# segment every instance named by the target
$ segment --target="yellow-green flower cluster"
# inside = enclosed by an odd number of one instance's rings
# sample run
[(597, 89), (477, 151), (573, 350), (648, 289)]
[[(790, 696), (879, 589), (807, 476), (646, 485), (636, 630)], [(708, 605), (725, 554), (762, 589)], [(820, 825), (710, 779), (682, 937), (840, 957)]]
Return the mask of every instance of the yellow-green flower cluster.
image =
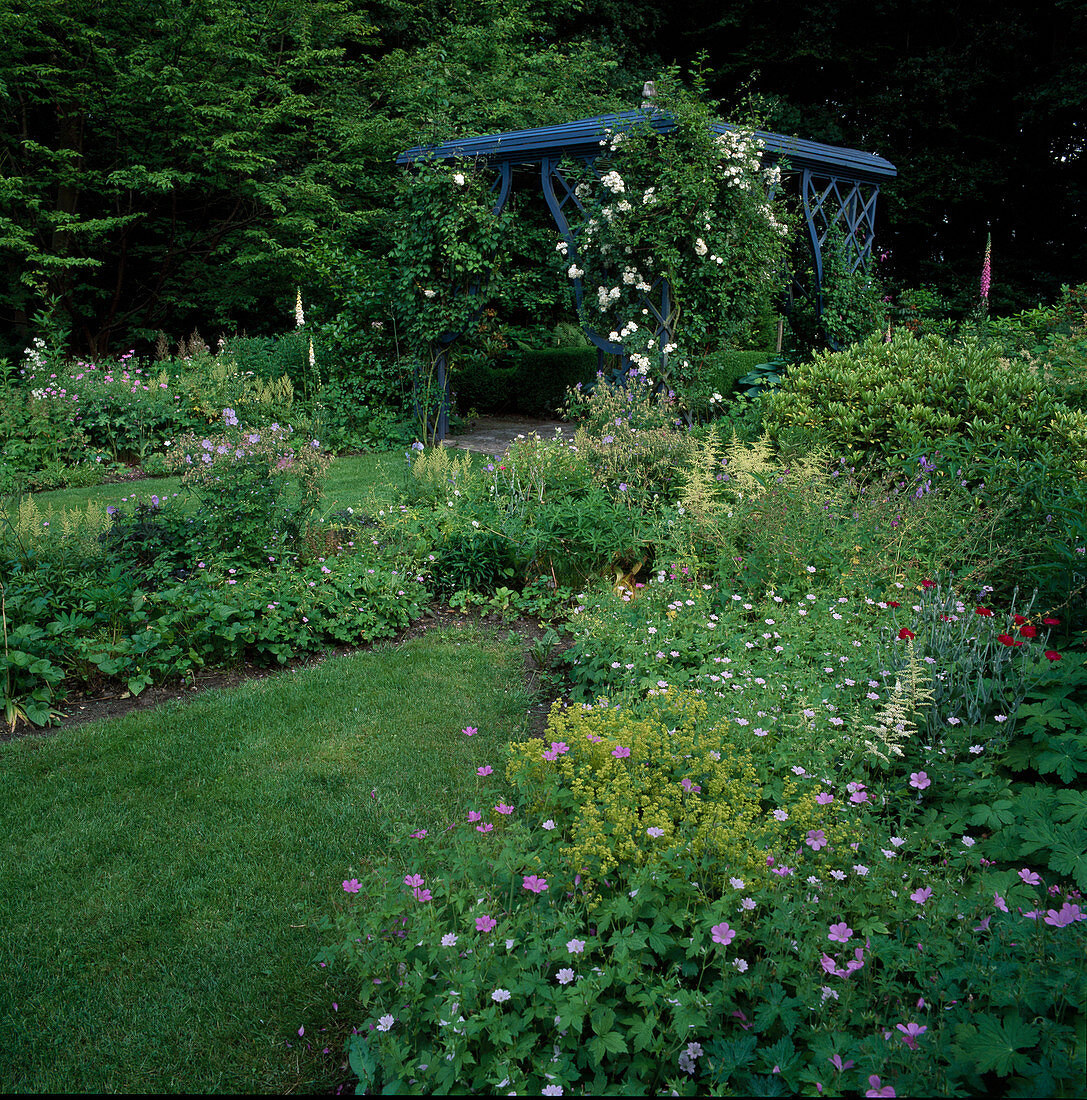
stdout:
[[(562, 851), (574, 870), (595, 883), (613, 870), (641, 866), (678, 847), (705, 866), (706, 889), (737, 875), (753, 885), (774, 882), (775, 869), (791, 865), (793, 875), (803, 866), (805, 875), (849, 864), (860, 837), (849, 824), (850, 812), (833, 802), (823, 805), (816, 800), (821, 787), (813, 777), (786, 779), (776, 806), (766, 802), (753, 756), (733, 743), (728, 721), (708, 721), (705, 702), (689, 694), (665, 692), (653, 700), (645, 714), (607, 705), (554, 707), (550, 716), (547, 741), (537, 738), (511, 746), (506, 775), (526, 799), (532, 811), (555, 819), (567, 842)], [(804, 843), (811, 832), (817, 847)]]

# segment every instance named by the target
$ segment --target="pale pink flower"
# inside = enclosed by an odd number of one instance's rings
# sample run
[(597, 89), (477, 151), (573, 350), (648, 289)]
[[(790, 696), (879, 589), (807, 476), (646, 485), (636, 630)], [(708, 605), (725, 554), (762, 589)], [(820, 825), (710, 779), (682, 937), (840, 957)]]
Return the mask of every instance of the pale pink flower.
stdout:
[(847, 943), (852, 934), (852, 929), (843, 921), (829, 926), (828, 939), (834, 942)]
[(713, 942), (727, 947), (735, 938), (736, 932), (726, 923), (720, 923), (711, 927), (711, 937)]
[(907, 1024), (900, 1024), (896, 1025), (896, 1029), (903, 1033), (903, 1040), (912, 1051), (917, 1049), (917, 1039), (928, 1030), (926, 1026), (911, 1022)]
[(813, 851), (818, 851), (827, 845), (826, 835), (824, 830), (821, 829), (817, 830), (809, 830), (805, 842), (805, 844), (811, 847)]

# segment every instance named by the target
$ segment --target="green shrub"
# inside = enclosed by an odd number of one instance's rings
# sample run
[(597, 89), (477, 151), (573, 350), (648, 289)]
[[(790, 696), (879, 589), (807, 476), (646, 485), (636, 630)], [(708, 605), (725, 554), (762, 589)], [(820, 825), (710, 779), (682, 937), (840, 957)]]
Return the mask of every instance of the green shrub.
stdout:
[(773, 358), (775, 351), (722, 349), (708, 356), (698, 375), (689, 382), (680, 386), (678, 392), (682, 405), (692, 413), (700, 417), (716, 412), (735, 390), (740, 379), (756, 366)]
[(791, 368), (783, 384), (769, 397), (764, 422), (773, 435), (790, 428), (806, 428), (833, 447), (885, 459), (904, 459), (918, 455), (935, 441), (957, 437), (980, 447), (995, 446), (1005, 455), (1028, 455), (1052, 433), (1051, 422), (1060, 405), (1046, 381), (1024, 361), (1002, 359), (997, 348), (973, 340), (947, 341), (935, 336), (916, 338), (900, 330), (886, 344), (879, 335), (839, 352), (820, 353)]
[(194, 424), (217, 422), (224, 408), (233, 408), (246, 423), (257, 425), (276, 421), (287, 422), (290, 418), (295, 396), (294, 386), (286, 374), (268, 380), (253, 372), (242, 370), (232, 357), (199, 352), (188, 358), (163, 361), (156, 365), (170, 377), (170, 388), (180, 396), (180, 407), (191, 417)]
[(987, 317), (980, 329), (988, 338), (998, 342), (1006, 355), (1044, 355), (1046, 347), (1079, 330), (1081, 340), (1087, 314), (1087, 283), (1077, 286), (1064, 286), (1058, 300), (1052, 305), (1043, 305), (1005, 317)]
[(531, 437), (516, 440), (505, 455), (473, 469), (467, 455), (455, 459), (444, 447), (420, 452), (415, 458), (405, 499), (415, 506), (378, 511), (378, 519), (398, 538), (409, 538), (420, 556), (430, 555), (436, 583), (447, 591), (482, 585), (485, 592), (507, 583), (519, 586), (543, 576), (558, 584), (583, 584), (588, 576), (627, 568), (648, 556), (628, 484), (600, 484), (599, 472), (581, 449)]
[(579, 384), (587, 385), (595, 379), (598, 367), (598, 353), (596, 347), (555, 347), (529, 352), (521, 352), (515, 359), (515, 384), (518, 394), (517, 411), (532, 416), (553, 417), (563, 404), (567, 390)]
[(891, 322), (896, 327), (903, 327), (913, 335), (918, 336), (933, 334), (948, 339), (955, 330), (956, 324), (952, 317), (952, 306), (942, 295), (927, 287), (905, 289), (900, 292), (890, 310)]
[(202, 523), (200, 551), (228, 557), (238, 566), (296, 550), (301, 533), (317, 507), (321, 494), (321, 482), (332, 458), (317, 440), (296, 436), (291, 427), (283, 428), (277, 423), (259, 429), (243, 427), (232, 409), (222, 409), (223, 427), (211, 436), (187, 435), (178, 440), (168, 455), (173, 470), (181, 476), (184, 488), (196, 500)]
[[(359, 996), (347, 1053), (363, 1092), (581, 1094), (771, 1095), (812, 1093), (906, 1095), (1011, 1094), (1026, 1081), (1045, 1080), (1047, 1093), (1074, 1091), (1081, 1048), (1074, 1029), (1083, 989), (1081, 959), (1085, 926), (1078, 893), (1017, 863), (1003, 868), (976, 854), (987, 842), (951, 835), (927, 818), (928, 777), (918, 774), (902, 795), (890, 784), (869, 790), (853, 771), (805, 767), (738, 748), (731, 724), (715, 722), (677, 696), (658, 700), (647, 716), (602, 706), (553, 711), (547, 739), (509, 746), (506, 759), (516, 792), (490, 784), (502, 761), (476, 768), (474, 810), (432, 836), (405, 820), (396, 864), (344, 879), (345, 902), (324, 928), (334, 936), (318, 961), (346, 963)], [(425, 878), (417, 869), (428, 856), (443, 869)], [(1081, 799), (1065, 799), (1062, 816), (1081, 813)]]
[(289, 378), (295, 393), (304, 396), (312, 396), (319, 381), (319, 358), (312, 366), (309, 360), (309, 350), (312, 337), (307, 329), (298, 329), (273, 338), (237, 336), (229, 339), (221, 346), (221, 358), (233, 360), (242, 374), (259, 378), (266, 382), (274, 382), (284, 376)]
[(596, 378), (598, 356), (596, 347), (558, 346), (544, 349), (515, 351), (506, 360), (497, 360), (480, 355), (462, 355), (453, 382), (461, 412), (474, 409), (491, 413), (520, 415), (545, 418), (555, 416), (564, 402), (567, 390), (578, 385), (587, 386)]
[(501, 362), (480, 354), (467, 353), (458, 356), (452, 382), (457, 408), (464, 415), (472, 409), (498, 415), (511, 414), (515, 411), (518, 398), (515, 381), (517, 371), (515, 365), (507, 361)]

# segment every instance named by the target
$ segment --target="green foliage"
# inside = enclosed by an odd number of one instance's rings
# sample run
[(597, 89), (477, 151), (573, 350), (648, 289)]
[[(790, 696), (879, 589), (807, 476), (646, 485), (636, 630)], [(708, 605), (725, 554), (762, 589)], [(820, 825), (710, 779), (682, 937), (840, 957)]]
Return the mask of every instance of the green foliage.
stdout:
[(726, 348), (708, 355), (702, 369), (695, 378), (680, 386), (678, 392), (683, 406), (693, 414), (702, 418), (717, 413), (731, 397), (741, 382), (754, 368), (772, 358), (772, 351), (742, 350)]
[(200, 323), (233, 328), (241, 317), (257, 321), (271, 293), (284, 292), (298, 280), (314, 233), (343, 236), (356, 225), (356, 173), (376, 144), (368, 130), (360, 53), (374, 33), (364, 19), (336, 0), (307, 0), (286, 18), (280, 0), (266, 0), (241, 12), (231, 0), (168, 1), (151, 9), (123, 0), (80, 6), (12, 0), (0, 14), (0, 30), (11, 43), (0, 72), (0, 130), (6, 178), (0, 193), (0, 238), (5, 255), (5, 293), (25, 322), (47, 294), (57, 298), (67, 320), (93, 355), (104, 355), (117, 336), (150, 338), (167, 325)]
[(835, 447), (884, 458), (912, 458), (932, 444), (953, 436), (968, 441), (977, 450), (992, 448), (1006, 455), (1026, 458), (1037, 445), (1055, 437), (1051, 422), (1060, 405), (1051, 388), (1022, 360), (1003, 360), (996, 349), (973, 341), (947, 342), (935, 336), (916, 338), (899, 330), (887, 344), (877, 334), (845, 351), (820, 353), (790, 369), (782, 386), (772, 394), (764, 418), (771, 433), (804, 426)]
[[(948, 840), (931, 843), (910, 832), (911, 814), (889, 821), (857, 783), (827, 800), (825, 782), (796, 769), (785, 779), (736, 745), (731, 729), (706, 718), (698, 704), (670, 695), (642, 715), (603, 706), (553, 710), (547, 739), (511, 744), (505, 757), (515, 790), (490, 785), (491, 764), (478, 768), (470, 812), (431, 839), (415, 835), (399, 869), (372, 869), (342, 883), (349, 898), (325, 926), (331, 941), (318, 960), (346, 965), (359, 991), (362, 1016), (347, 1046), (352, 1065), (367, 1091), (573, 1091), (798, 1092), (827, 1079), (844, 1092), (880, 1087), (948, 1094), (975, 1088), (984, 1073), (1003, 1092), (1021, 1076), (1049, 1075), (1066, 1089), (1079, 1079), (1072, 1033), (1083, 979), (1074, 963), (1084, 938), (1075, 900), (1044, 912), (1038, 890), (1010, 872), (985, 869)], [(421, 873), (431, 849), (442, 852), (442, 873)], [(1042, 906), (1030, 922), (1011, 908), (1030, 903)], [(912, 860), (923, 853), (936, 858), (917, 876)]]
[(404, 497), (415, 506), (380, 511), (378, 517), (397, 538), (411, 539), (419, 556), (434, 564), (434, 583), (447, 592), (468, 588), (478, 581), (487, 593), (496, 585), (522, 586), (546, 577), (557, 587), (584, 583), (587, 577), (618, 568), (624, 570), (646, 557), (644, 536), (624, 485), (601, 485), (594, 470), (578, 448), (531, 437), (516, 440), (506, 453), (472, 470), (467, 455), (455, 460), (443, 447), (421, 453), (414, 461), (415, 476)]
[(1064, 784), (1080, 783), (1087, 772), (1087, 747), (1081, 734), (1087, 723), (1083, 688), (1087, 685), (1087, 667), (1073, 655), (1071, 659), (1051, 663), (1047, 675), (1027, 691), (1025, 701), (1018, 709), (1018, 737), (1010, 743), (1003, 756), (1004, 765), (1016, 773), (1036, 773), (1042, 776), (1054, 775)]
[(1007, 608), (996, 608), (963, 600), (952, 586), (925, 579), (907, 614), (896, 605), (890, 624), (884, 630), (886, 650), (882, 660), (889, 667), (901, 666), (902, 658), (892, 652), (903, 647), (887, 639), (901, 636), (902, 629), (916, 634), (915, 646), (932, 667), (933, 706), (927, 715), (926, 730), (930, 740), (936, 736), (952, 741), (954, 732), (944, 729), (950, 719), (963, 735), (1000, 714), (1004, 737), (1010, 737), (1015, 729), (1019, 708), (1032, 688), (1043, 678), (1050, 663), (1044, 658), (1056, 620), (1043, 615), (1034, 608), (1037, 594), (1017, 607), (1015, 594)]
[(294, 392), (304, 397), (311, 397), (320, 380), (318, 364), (310, 365), (309, 350), (313, 336), (305, 327), (274, 337), (234, 337), (225, 341), (220, 348), (220, 357), (225, 361), (232, 361), (241, 375), (247, 377), (254, 376), (274, 384), (284, 377), (288, 379)]
[(828, 233), (821, 251), (823, 271), (821, 289), (823, 311), (819, 323), (823, 335), (831, 347), (838, 348), (864, 340), (883, 329), (886, 311), (882, 287), (874, 274), (864, 267), (856, 265), (854, 242), (847, 240), (839, 224), (835, 222)]
[[(589, 214), (584, 224), (574, 225), (576, 255), (563, 252), (571, 278), (580, 271), (586, 291), (582, 306), (583, 321), (621, 345), (641, 375), (681, 386), (700, 376), (706, 357), (722, 345), (742, 346), (759, 332), (762, 317), (769, 313), (784, 269), (785, 245), (792, 224), (779, 198), (766, 197), (780, 176), (780, 167), (762, 169), (762, 144), (748, 111), (734, 118), (735, 128), (719, 136), (710, 131), (715, 106), (703, 101), (704, 86), (696, 73), (694, 93), (683, 89), (674, 70), (657, 80), (654, 107), (672, 120), (668, 133), (657, 133), (651, 112), (633, 127), (604, 134), (604, 152), (576, 189)], [(666, 278), (671, 294), (669, 310), (660, 327), (643, 319), (643, 297)]]
[(613, 429), (618, 428), (633, 432), (657, 429), (674, 429), (681, 424), (674, 392), (658, 390), (634, 370), (628, 376), (616, 378), (599, 378), (592, 386), (574, 386), (569, 393), (563, 413), (566, 418), (581, 423), (589, 434), (600, 437), (615, 434)]
[(568, 389), (579, 385), (586, 386), (596, 378), (598, 355), (595, 347), (554, 347), (545, 349), (513, 352), (507, 360), (493, 360), (481, 357), (457, 371), (454, 387), (460, 409), (494, 413), (511, 413), (534, 417), (553, 417), (563, 404)]
[(170, 451), (171, 466), (181, 476), (184, 489), (194, 497), (201, 520), (194, 548), (240, 566), (298, 551), (302, 532), (319, 504), (322, 480), (332, 458), (315, 439), (296, 438), (292, 428), (275, 424), (257, 429), (242, 427), (232, 409), (223, 409), (223, 426), (210, 437), (191, 433), (178, 440)]
[(250, 559), (248, 570), (230, 564), (231, 557), (192, 561), (204, 523), (172, 515), (169, 506), (141, 505), (131, 517), (120, 516), (105, 543), (106, 559), (88, 570), (85, 561), (62, 567), (31, 557), (20, 564), (6, 555), (2, 563), (7, 617), (15, 625), (9, 655), (9, 696), (33, 723), (49, 717), (69, 687), (99, 688), (106, 682), (118, 682), (135, 695), (153, 683), (208, 665), (222, 665), (247, 660), (263, 664), (282, 664), (296, 654), (387, 637), (419, 615), (427, 594), (420, 578), (392, 555), (358, 555), (358, 535), (340, 534), (327, 553), (299, 563)]
[(889, 312), (892, 323), (895, 327), (905, 327), (912, 335), (919, 336), (932, 334), (947, 339), (953, 335), (955, 327), (950, 303), (936, 291), (928, 287), (918, 287), (903, 290), (897, 294)]
[(451, 342), (477, 317), (481, 306), (479, 297), (501, 241), (501, 217), (493, 215), (489, 184), (481, 169), (466, 162), (447, 164), (425, 159), (417, 162), (399, 190), (395, 242), (389, 258), (394, 266), (395, 290), (402, 338), (416, 360), (415, 404), (420, 433), (427, 444), (435, 442), (439, 412), (448, 402), (444, 355)]

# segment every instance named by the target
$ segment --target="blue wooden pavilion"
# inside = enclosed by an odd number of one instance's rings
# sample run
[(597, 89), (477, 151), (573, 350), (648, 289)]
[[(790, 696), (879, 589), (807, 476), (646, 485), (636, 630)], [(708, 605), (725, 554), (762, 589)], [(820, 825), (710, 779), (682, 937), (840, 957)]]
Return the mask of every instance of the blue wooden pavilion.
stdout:
[[(898, 175), (894, 165), (876, 154), (758, 130), (764, 144), (763, 159), (766, 165), (782, 164), (782, 186), (794, 190), (799, 198), (812, 257), (815, 286), (808, 288), (817, 317), (822, 311), (823, 250), (833, 226), (837, 225), (845, 237), (849, 269), (867, 268), (871, 260), (875, 231), (876, 205), (881, 183)], [(468, 159), (485, 165), (496, 173), (494, 213), (503, 211), (512, 190), (515, 168), (538, 168), (541, 189), (556, 225), (568, 245), (570, 259), (577, 258), (577, 243), (570, 222), (589, 217), (563, 167), (568, 161), (592, 166), (603, 150), (603, 135), (648, 123), (660, 134), (675, 128), (669, 116), (648, 106), (637, 110), (580, 119), (557, 125), (452, 140), (436, 146), (417, 146), (399, 155), (396, 163), (405, 167), (424, 156), (440, 160)], [(669, 287), (660, 279), (646, 296), (646, 303), (663, 333), (670, 310)], [(622, 355), (624, 350), (601, 333), (585, 329), (592, 343), (604, 354)], [(583, 292), (580, 277), (574, 280), (575, 298), (580, 308)], [(723, 135), (735, 128), (719, 121), (710, 128)]]

